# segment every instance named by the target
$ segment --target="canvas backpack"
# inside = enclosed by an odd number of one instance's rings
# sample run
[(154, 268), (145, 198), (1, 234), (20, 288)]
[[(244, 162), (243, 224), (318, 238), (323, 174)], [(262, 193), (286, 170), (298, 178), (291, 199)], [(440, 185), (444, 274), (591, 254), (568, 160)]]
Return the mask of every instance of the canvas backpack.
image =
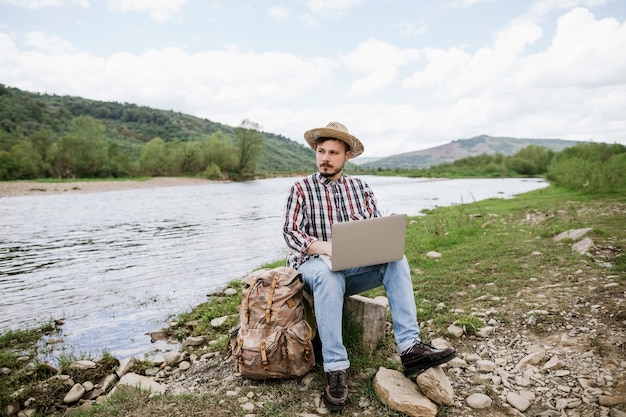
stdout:
[(252, 272), (246, 277), (239, 309), (239, 325), (231, 331), (230, 344), (235, 366), (242, 375), (254, 379), (267, 379), (297, 377), (306, 374), (315, 364), (312, 341), (313, 331), (304, 312), (310, 308), (305, 308), (304, 283), (300, 274), (297, 270), (287, 267), (278, 267), (273, 269), (263, 269)]

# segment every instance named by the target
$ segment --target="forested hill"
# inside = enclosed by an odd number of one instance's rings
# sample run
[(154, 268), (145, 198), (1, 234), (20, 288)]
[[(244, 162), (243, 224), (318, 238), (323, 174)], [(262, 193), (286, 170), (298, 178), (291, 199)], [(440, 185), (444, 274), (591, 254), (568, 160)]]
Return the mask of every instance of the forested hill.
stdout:
[[(24, 144), (24, 148), (33, 147), (46, 147), (71, 133), (73, 120), (82, 116), (88, 116), (102, 123), (107, 141), (114, 144), (114, 151), (129, 160), (139, 160), (143, 148), (153, 139), (159, 138), (165, 143), (186, 143), (222, 140), (226, 137), (236, 140), (237, 128), (208, 120), (172, 111), (161, 110), (127, 103), (105, 102), (76, 97), (30, 93), (0, 84), (0, 165), (2, 165), (2, 152), (8, 153), (19, 144)], [(315, 170), (315, 160), (313, 151), (304, 145), (280, 135), (259, 131), (263, 138), (262, 152), (256, 167), (256, 172), (268, 174), (277, 173), (310, 172)], [(41, 148), (40, 154), (47, 152)], [(41, 155), (45, 160), (48, 155)], [(132, 172), (122, 173), (132, 175)]]

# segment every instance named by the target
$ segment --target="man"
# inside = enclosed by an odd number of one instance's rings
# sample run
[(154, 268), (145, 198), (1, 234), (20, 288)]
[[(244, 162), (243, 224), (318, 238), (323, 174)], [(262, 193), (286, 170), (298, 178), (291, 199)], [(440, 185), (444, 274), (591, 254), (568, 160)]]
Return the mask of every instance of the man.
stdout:
[(342, 318), (344, 297), (362, 292), (383, 285), (387, 294), (391, 311), (395, 339), (405, 373), (409, 375), (451, 360), (456, 352), (454, 348), (438, 349), (421, 342), (409, 265), (405, 257), (400, 261), (333, 272), (319, 256), (324, 255), (332, 256), (331, 225), (336, 222), (353, 221), (381, 216), (377, 206), (377, 201), (369, 185), (360, 179), (343, 175), (344, 163), (364, 152), (363, 144), (340, 123), (331, 121), (326, 127), (308, 130), (304, 134), (305, 140), (315, 150), (318, 172), (295, 182), (291, 189), (287, 200), (283, 229), (283, 235), (291, 251), (288, 257), (287, 264), (301, 272), (307, 290), (313, 295), (316, 320), (322, 347), (323, 366), (328, 378), (324, 394), (325, 405), (332, 410), (344, 410), (348, 404), (347, 370), (350, 364), (342, 338)]

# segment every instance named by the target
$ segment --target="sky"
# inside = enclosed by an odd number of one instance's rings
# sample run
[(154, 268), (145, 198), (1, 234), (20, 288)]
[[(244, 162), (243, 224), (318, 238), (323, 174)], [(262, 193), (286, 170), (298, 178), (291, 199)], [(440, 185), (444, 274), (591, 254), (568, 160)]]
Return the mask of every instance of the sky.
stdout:
[(237, 127), (246, 119), (258, 124), (262, 131), (279, 134), (304, 144), (303, 132), (338, 120), (365, 144), (364, 157), (379, 157), (426, 149), (483, 134), (522, 138), (552, 138), (626, 144), (626, 0), (118, 0), (0, 0), (0, 84), (35, 93), (77, 96), (89, 99), (133, 104), (184, 113)]

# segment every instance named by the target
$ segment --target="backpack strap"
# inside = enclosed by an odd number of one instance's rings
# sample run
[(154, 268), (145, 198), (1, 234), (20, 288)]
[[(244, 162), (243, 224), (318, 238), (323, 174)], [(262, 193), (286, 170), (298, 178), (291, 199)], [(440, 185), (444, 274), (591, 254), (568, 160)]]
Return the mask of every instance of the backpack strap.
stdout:
[(271, 320), (271, 309), (276, 286), (280, 277), (280, 273), (275, 273), (274, 277), (272, 281), (268, 295), (266, 308), (265, 311), (265, 315), (266, 323), (269, 324)]
[(251, 294), (255, 291), (258, 286), (262, 284), (262, 278), (257, 278), (255, 282), (251, 287), (247, 293), (244, 300), (242, 300), (242, 305), (245, 311), (246, 323), (249, 323), (250, 315), (250, 311), (249, 307), (250, 303), (250, 298)]
[(260, 351), (262, 359), (262, 364), (265, 371), (269, 371), (269, 362), (267, 357), (266, 346), (265, 342), (263, 340), (260, 345)]

